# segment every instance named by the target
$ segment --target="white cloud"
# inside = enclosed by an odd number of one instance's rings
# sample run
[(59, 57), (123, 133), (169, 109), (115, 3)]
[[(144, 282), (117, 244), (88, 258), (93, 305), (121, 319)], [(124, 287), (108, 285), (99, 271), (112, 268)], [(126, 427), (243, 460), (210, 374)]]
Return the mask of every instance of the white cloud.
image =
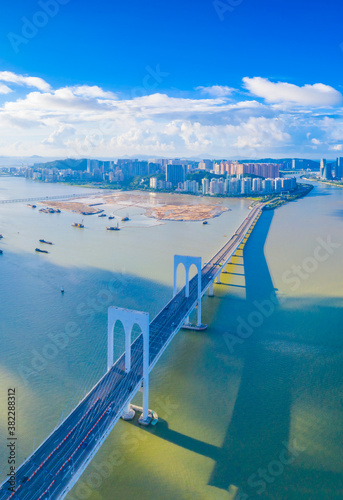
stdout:
[(4, 84), (0, 84), (0, 94), (7, 94), (12, 92), (12, 89), (8, 87), (8, 86)]
[(50, 89), (50, 85), (42, 79), (38, 77), (32, 77), (28, 76), (18, 75), (12, 72), (4, 71), (0, 71), (0, 81), (10, 83), (27, 86), (30, 87), (34, 87), (42, 91), (47, 91)]
[(77, 95), (90, 98), (101, 98), (116, 99), (116, 95), (114, 93), (107, 91), (105, 91), (101, 88), (97, 86), (93, 86), (81, 85), (83, 86), (79, 86), (73, 87), (73, 91), (75, 95)]
[(216, 97), (225, 97), (231, 95), (235, 90), (236, 89), (227, 86), (223, 86), (215, 85), (213, 86), (206, 87), (202, 86), (196, 87), (195, 91), (196, 90), (197, 90), (201, 91), (201, 93), (210, 95)]
[(312, 85), (305, 85), (301, 87), (284, 82), (273, 83), (267, 79), (258, 77), (251, 78), (245, 77), (243, 80), (245, 86), (251, 94), (264, 99), (269, 103), (291, 103), (303, 106), (310, 106), (317, 107), (339, 105), (342, 101), (342, 94), (330, 86), (319, 83)]
[[(88, 156), (115, 157), (124, 155), (203, 156), (212, 155), (216, 157), (233, 158), (240, 156), (294, 156), (307, 153), (309, 157), (325, 156), (333, 151), (340, 151), (343, 134), (343, 109), (338, 108), (332, 113), (332, 98), (336, 91), (330, 87), (320, 84), (302, 87), (290, 85), (285, 92), (284, 84), (274, 84), (263, 79), (245, 79), (245, 86), (261, 97), (268, 87), (268, 98), (263, 103), (252, 97), (240, 101), (237, 94), (227, 99), (232, 88), (216, 86), (205, 88), (197, 87), (202, 93), (192, 98), (186, 98), (173, 92), (173, 98), (166, 93), (156, 93), (133, 98), (123, 98), (98, 86), (77, 85), (52, 89), (48, 83), (40, 80), (33, 90), (25, 88), (20, 98), (15, 94), (10, 94), (11, 89), (5, 84), (3, 90), (9, 95), (0, 107), (0, 155), (22, 154), (26, 156), (36, 154), (44, 156)], [(3, 71), (0, 75), (0, 93), (2, 86), (1, 81), (30, 86), (34, 77), (24, 77)], [(327, 108), (315, 109), (319, 101), (305, 108), (299, 105), (300, 101), (304, 104), (306, 94), (308, 102), (314, 102), (314, 95), (320, 95), (322, 107), (326, 98)]]
[(66, 142), (65, 141), (71, 137), (75, 133), (75, 129), (73, 126), (69, 125), (61, 125), (58, 129), (51, 133), (48, 139), (43, 140), (43, 144), (46, 144), (52, 146), (65, 146)]

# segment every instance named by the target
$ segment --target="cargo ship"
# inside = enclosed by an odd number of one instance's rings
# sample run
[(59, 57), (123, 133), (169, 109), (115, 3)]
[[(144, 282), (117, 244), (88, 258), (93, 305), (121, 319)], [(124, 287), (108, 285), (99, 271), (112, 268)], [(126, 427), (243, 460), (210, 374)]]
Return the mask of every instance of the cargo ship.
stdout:
[(53, 243), (45, 240), (44, 239), (40, 239), (39, 242), (42, 243), (50, 245), (53, 245)]
[(38, 248), (36, 248), (35, 251), (39, 253), (43, 253), (48, 254), (49, 252), (45, 250), (42, 250)]

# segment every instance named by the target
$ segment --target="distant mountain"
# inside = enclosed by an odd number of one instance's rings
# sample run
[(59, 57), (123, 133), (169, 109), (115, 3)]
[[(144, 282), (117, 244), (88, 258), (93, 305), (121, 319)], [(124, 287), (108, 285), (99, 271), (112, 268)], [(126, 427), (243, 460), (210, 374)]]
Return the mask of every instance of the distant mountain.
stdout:
[(52, 168), (56, 168), (60, 170), (64, 170), (69, 169), (79, 171), (85, 171), (87, 168), (87, 159), (66, 159), (62, 160), (56, 160), (44, 163), (35, 163), (34, 166), (35, 167), (51, 169)]

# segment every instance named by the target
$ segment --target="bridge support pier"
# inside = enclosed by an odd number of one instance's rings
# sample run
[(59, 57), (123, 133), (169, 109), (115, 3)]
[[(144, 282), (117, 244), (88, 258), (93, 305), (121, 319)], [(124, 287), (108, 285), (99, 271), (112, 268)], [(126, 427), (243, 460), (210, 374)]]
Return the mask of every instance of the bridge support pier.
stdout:
[(177, 293), (177, 270), (179, 265), (183, 264), (185, 268), (186, 274), (185, 297), (188, 298), (190, 293), (190, 285), (189, 272), (192, 265), (195, 265), (197, 269), (197, 325), (191, 325), (189, 321), (189, 317), (187, 317), (184, 327), (188, 329), (200, 330), (205, 329), (206, 325), (202, 325), (201, 318), (202, 314), (201, 313), (201, 295), (202, 265), (202, 261), (201, 257), (184, 256), (178, 255), (174, 255), (174, 277), (173, 296), (175, 297)]
[[(144, 425), (148, 425), (151, 421), (151, 413), (148, 408), (149, 400), (149, 365), (150, 361), (149, 354), (149, 314), (147, 313), (114, 307), (108, 308), (108, 347), (107, 370), (109, 371), (113, 365), (113, 346), (114, 328), (118, 320), (123, 325), (125, 336), (125, 376), (127, 381), (124, 384), (124, 390), (128, 392), (128, 397), (135, 387), (135, 385), (130, 376), (131, 368), (131, 340), (133, 325), (138, 325), (142, 332), (143, 340), (143, 350), (142, 354), (143, 358), (143, 412), (139, 420)], [(135, 417), (135, 412), (129, 401), (124, 410), (122, 416), (123, 420), (131, 420)]]
[(221, 284), (221, 271), (217, 276), (217, 284)]
[(212, 282), (208, 289), (208, 295), (209, 297), (213, 297), (214, 295), (214, 289), (213, 282)]

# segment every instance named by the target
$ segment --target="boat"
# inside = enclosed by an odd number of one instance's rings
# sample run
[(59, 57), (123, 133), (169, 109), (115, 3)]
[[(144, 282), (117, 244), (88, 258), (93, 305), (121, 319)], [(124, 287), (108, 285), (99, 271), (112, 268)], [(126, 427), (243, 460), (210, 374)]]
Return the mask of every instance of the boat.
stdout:
[(3, 253), (3, 250), (0, 250), (0, 255), (4, 254)]
[(106, 217), (106, 214), (104, 213), (100, 213), (102, 214), (98, 215), (98, 217)]
[(27, 206), (31, 208), (36, 208), (36, 205), (28, 204)]
[(109, 220), (111, 220), (115, 218), (112, 214), (111, 216), (108, 217)]
[(0, 239), (4, 238), (3, 237), (2, 233), (1, 235), (0, 233)]
[(53, 243), (45, 240), (44, 239), (40, 239), (39, 242), (42, 243), (46, 244), (53, 245)]
[(61, 289), (61, 293), (64, 294), (64, 288), (62, 285)]
[(119, 231), (120, 229), (118, 223), (116, 227), (112, 226), (105, 228), (109, 231)]
[(36, 248), (35, 251), (39, 253), (43, 253), (48, 254), (49, 252), (45, 250), (42, 250), (38, 248)]
[(209, 223), (207, 221), (203, 221), (202, 223), (203, 225), (207, 225)]
[(128, 216), (126, 216), (121, 219), (124, 223), (125, 222), (130, 220)]
[(83, 228), (84, 228), (83, 220), (82, 219), (81, 223), (74, 223), (73, 222), (72, 227)]

